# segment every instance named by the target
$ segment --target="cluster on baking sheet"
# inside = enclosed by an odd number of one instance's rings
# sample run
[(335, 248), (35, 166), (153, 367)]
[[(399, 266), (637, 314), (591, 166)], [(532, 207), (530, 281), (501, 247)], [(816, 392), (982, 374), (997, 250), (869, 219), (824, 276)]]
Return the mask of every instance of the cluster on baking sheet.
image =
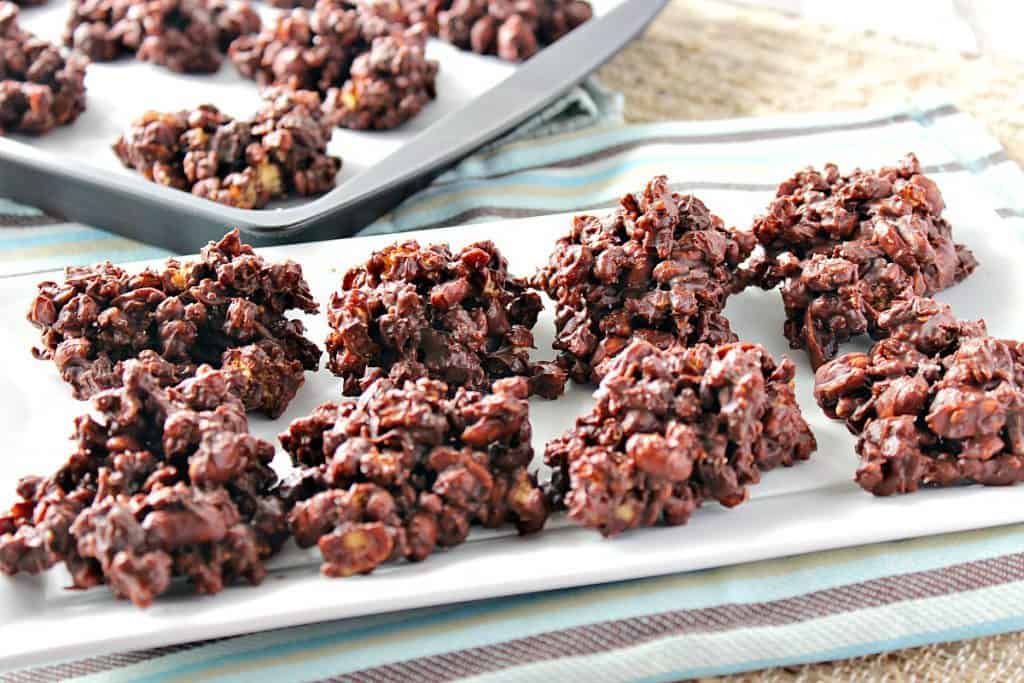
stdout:
[(410, 20), (424, 23), (433, 34), (462, 49), (467, 49), (479, 54), (491, 54), (512, 62), (525, 60), (591, 18), (593, 11), (589, 3), (583, 0), (453, 0), (397, 0)]
[(425, 55), (427, 34), (423, 24), (410, 25), (394, 3), (358, 3), (345, 0), (319, 0), (312, 10), (298, 8), (280, 16), (261, 31), (235, 40), (229, 48), (229, 56), (241, 74), (258, 82), (261, 87), (271, 86), (318, 91), (324, 99), (330, 124), (355, 129), (389, 129), (400, 125), (420, 112), (436, 95), (436, 80), (439, 64)]
[[(18, 5), (0, 0), (0, 133), (40, 134), (75, 121), (86, 108), (85, 74), (88, 62), (109, 62), (129, 55), (184, 74), (214, 74), (227, 56), (240, 74), (257, 82), (266, 103), (252, 118), (233, 119), (212, 103), (178, 112), (147, 111), (132, 122), (113, 147), (118, 160), (150, 181), (240, 209), (259, 209), (274, 199), (321, 194), (333, 188), (341, 159), (325, 152), (335, 127), (382, 131), (400, 126), (420, 113), (435, 97), (439, 62), (426, 56), (428, 36), (437, 36), (458, 47), (516, 62), (525, 60), (592, 17), (592, 8), (583, 0), (281, 0), (270, 3), (285, 10), (266, 23), (248, 0), (72, 0), (61, 49), (18, 27)], [(21, 5), (41, 4), (46, 0), (22, 0)]]
[(85, 109), (85, 73), (88, 60), (77, 54), (64, 55), (56, 46), (21, 28), (18, 22), (18, 6), (8, 2), (0, 2), (0, 137), (7, 132), (42, 134), (58, 126), (72, 124)]
[[(317, 313), (317, 305), (297, 263), (266, 261), (232, 233), (194, 258), (132, 273), (110, 264), (69, 268), (63, 282), (42, 282), (28, 315), (42, 334), (36, 357), (51, 360), (76, 397), (92, 403), (75, 423), (72, 453), (55, 473), (21, 479), (15, 504), (0, 519), (0, 571), (37, 573), (62, 562), (80, 588), (101, 583), (144, 607), (180, 576), (201, 592), (215, 592), (232, 580), (260, 581), (266, 572), (262, 562), (291, 538), (301, 547), (318, 546), (325, 576), (364, 574), (389, 561), (416, 561), (465, 541), (474, 525), (538, 533), (553, 512), (609, 537), (643, 526), (685, 524), (705, 501), (735, 508), (770, 469), (796, 465), (816, 451), (816, 440), (795, 398), (795, 364), (736, 334), (725, 315), (728, 301), (748, 287), (780, 288), (786, 315), (784, 333), (793, 349), (805, 348), (816, 371), (814, 396), (827, 416), (843, 421), (857, 437), (857, 483), (877, 496), (966, 483), (1004, 485), (1024, 479), (1024, 345), (988, 335), (984, 322), (965, 322), (930, 296), (967, 278), (977, 265), (969, 250), (954, 241), (940, 192), (913, 155), (878, 171), (803, 170), (781, 184), (767, 211), (747, 231), (729, 227), (694, 196), (677, 193), (662, 175), (603, 215), (578, 215), (533, 276), (516, 276), (495, 243), (477, 242), (459, 249), (407, 239), (387, 245), (344, 273), (327, 306), (327, 368), (338, 377), (335, 397), (287, 425), (278, 438), (293, 467), (281, 480), (269, 466), (275, 447), (249, 434), (246, 410), (280, 417), (321, 354), (289, 312)], [(317, 184), (326, 159), (312, 129), (331, 107), (315, 91), (289, 90), (270, 71), (268, 108), (251, 121), (235, 121), (210, 108), (147, 121), (119, 143), (119, 154), (152, 175), (192, 184), (193, 192), (261, 193), (265, 179), (294, 188)], [(594, 404), (545, 445), (542, 468), (534, 456), (529, 397), (557, 400), (569, 380), (594, 388)], [(553, 362), (530, 357), (545, 293), (554, 303)], [(840, 354), (840, 345), (859, 333), (876, 340), (869, 351)], [(310, 73), (294, 72), (303, 87), (318, 87)]]
[(114, 153), (125, 166), (137, 170), (148, 180), (238, 208), (261, 208), (271, 200), (289, 195), (315, 195), (334, 187), (341, 160), (326, 153), (332, 130), (318, 94), (312, 91), (269, 88), (262, 92), (264, 102), (252, 119), (236, 119), (207, 104), (194, 110), (165, 113), (149, 111), (135, 121), (113, 146)]
[(151, 62), (181, 73), (213, 73), (219, 70), (227, 46), (239, 36), (258, 31), (261, 25), (260, 16), (246, 0), (72, 0), (64, 37), (66, 45), (98, 62), (106, 62), (130, 54), (143, 61)]

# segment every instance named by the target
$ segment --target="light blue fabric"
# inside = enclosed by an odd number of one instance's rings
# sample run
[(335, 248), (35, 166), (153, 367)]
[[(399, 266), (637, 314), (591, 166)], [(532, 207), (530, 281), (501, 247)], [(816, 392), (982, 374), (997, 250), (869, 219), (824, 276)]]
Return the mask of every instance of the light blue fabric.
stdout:
[[(178, 681), (194, 675), (220, 683), (305, 681), (327, 673), (338, 675), (395, 661), (466, 649), (592, 623), (685, 609), (697, 609), (716, 605), (765, 602), (889, 576), (929, 570), (1014, 553), (1024, 548), (1024, 524), (1010, 527), (814, 554), (673, 576), (574, 589), (356, 619), (262, 633), (221, 642), (87, 678), (81, 681), (136, 681), (150, 683)], [(817, 653), (807, 661), (853, 656), (884, 649), (939, 640), (944, 631), (933, 623), (926, 630), (907, 630), (914, 622), (894, 621), (869, 644), (838, 646)], [(670, 680), (787, 663), (790, 659), (771, 661), (751, 660), (740, 666), (698, 670), (673, 670), (658, 680)], [(949, 632), (952, 638), (967, 638), (993, 633), (994, 622), (985, 621)], [(352, 645), (350, 650), (332, 657), (324, 648)], [(372, 642), (383, 633), (390, 637), (383, 645)], [(1014, 585), (1024, 599), (1024, 580)], [(1024, 613), (1011, 626), (1024, 620)], [(233, 671), (239, 666), (256, 667)]]

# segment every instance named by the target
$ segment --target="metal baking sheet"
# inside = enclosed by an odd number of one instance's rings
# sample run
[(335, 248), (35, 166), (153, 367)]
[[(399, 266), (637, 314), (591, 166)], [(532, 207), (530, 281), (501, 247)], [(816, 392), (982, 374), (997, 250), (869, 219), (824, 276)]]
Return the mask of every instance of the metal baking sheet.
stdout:
[[(319, 197), (290, 199), (263, 210), (234, 209), (151, 183), (119, 163), (109, 147), (134, 118), (147, 110), (173, 111), (211, 102), (233, 116), (250, 116), (259, 106), (258, 88), (227, 60), (215, 75), (184, 75), (127, 57), (114, 62), (90, 64), (87, 79), (88, 108), (77, 122), (39, 137), (15, 136), (0, 140), (0, 195), (29, 203), (54, 214), (106, 228), (128, 236), (183, 251), (194, 250), (230, 226), (240, 227), (252, 242), (265, 243), (348, 235), (372, 220), (438, 172), (541, 109), (616, 52), (660, 11), (665, 0), (594, 0), (595, 18), (521, 66), (466, 52), (432, 38), (427, 55), (439, 60), (438, 98), (408, 123), (390, 132), (335, 130), (328, 150), (345, 161), (335, 190)], [(22, 26), (59, 43), (69, 9), (66, 2), (53, 0), (46, 6), (21, 10)], [(282, 11), (260, 6), (265, 21)]]

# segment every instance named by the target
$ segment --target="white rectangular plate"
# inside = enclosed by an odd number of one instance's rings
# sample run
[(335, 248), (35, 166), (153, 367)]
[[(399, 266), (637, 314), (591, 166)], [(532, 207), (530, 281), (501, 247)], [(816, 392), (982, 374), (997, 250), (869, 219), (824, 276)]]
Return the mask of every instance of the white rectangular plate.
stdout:
[[(87, 109), (73, 125), (60, 127), (42, 136), (13, 136), (20, 141), (59, 157), (67, 162), (93, 168), (101, 173), (136, 174), (134, 170), (125, 168), (111, 150), (111, 146), (133, 121), (147, 110), (174, 111), (210, 104), (237, 118), (252, 117), (260, 106), (259, 88), (255, 82), (242, 76), (227, 56), (217, 74), (185, 75), (126, 55), (113, 62), (95, 62), (89, 65), (86, 78)], [(387, 131), (357, 131), (335, 128), (327, 151), (344, 161), (335, 183), (340, 184), (373, 166), (446, 115), (459, 110), (513, 73), (515, 65), (500, 59), (460, 50), (438, 39), (430, 39), (426, 53), (441, 64), (437, 79), (437, 97), (415, 117), (398, 128)], [(20, 20), (23, 27), (59, 45), (69, 12), (66, 0), (51, 0), (42, 7), (21, 9)], [(283, 11), (259, 2), (253, 2), (266, 24)], [(618, 5), (622, 0), (592, 0), (596, 13), (600, 15)], [(271, 207), (294, 206), (316, 199), (297, 197), (273, 203)]]
[[(425, 563), (387, 565), (370, 576), (331, 580), (319, 576), (317, 553), (290, 548), (271, 564), (271, 573), (260, 587), (236, 586), (215, 597), (193, 595), (183, 589), (162, 597), (147, 611), (113, 598), (106, 588), (70, 592), (63, 568), (40, 577), (0, 578), (0, 668), (163, 645), (338, 618), (699, 569), (839, 547), (1024, 521), (1024, 487), (1002, 489), (973, 487), (924, 491), (911, 496), (877, 499), (863, 492), (850, 480), (856, 464), (852, 438), (841, 425), (826, 420), (811, 398), (812, 373), (802, 353), (796, 353), (798, 397), (820, 445), (811, 462), (767, 474), (748, 503), (731, 510), (707, 504), (684, 527), (644, 529), (607, 541), (556, 516), (545, 532), (527, 539), (500, 533), (475, 533), (465, 545), (430, 557)], [(17, 476), (51, 471), (66, 456), (73, 417), (86, 407), (72, 399), (51, 364), (31, 360), (28, 349), (36, 340), (33, 328), (23, 319), (36, 282), (59, 274), (0, 280), (0, 318), (9, 329), (0, 341), (6, 371), (0, 379), (0, 433), (5, 434), (4, 455), (0, 460), (0, 501), (11, 502)], [(946, 196), (958, 239), (973, 248), (982, 265), (966, 283), (942, 295), (965, 317), (978, 317), (987, 309), (993, 333), (1019, 337), (1024, 331), (1021, 308), (1013, 303), (1024, 291), (1024, 271), (1014, 263), (1020, 247), (990, 212), (967, 211), (969, 195)], [(478, 239), (493, 239), (507, 256), (514, 272), (528, 274), (545, 260), (555, 237), (567, 230), (568, 216), (557, 215), (408, 234), (424, 242), (444, 240), (457, 247)], [(342, 272), (394, 238), (386, 236), (263, 249), (267, 258), (289, 257), (302, 263), (318, 300), (327, 301)], [(777, 356), (786, 352), (778, 293), (751, 292), (734, 298), (726, 311), (742, 338), (763, 343)], [(590, 403), (589, 391), (575, 386), (559, 401), (533, 400), (534, 445), (539, 458), (546, 440), (566, 429)], [(308, 413), (316, 404), (338, 396), (339, 380), (323, 370), (309, 378), (285, 416), (275, 421), (251, 417), (254, 433), (271, 440), (293, 419)], [(717, 210), (732, 224), (746, 225), (768, 194), (752, 193)], [(537, 325), (538, 357), (551, 357), (552, 319), (549, 309)], [(308, 320), (311, 338), (322, 341), (327, 329), (321, 315)], [(274, 466), (283, 471), (289, 466), (280, 452)]]

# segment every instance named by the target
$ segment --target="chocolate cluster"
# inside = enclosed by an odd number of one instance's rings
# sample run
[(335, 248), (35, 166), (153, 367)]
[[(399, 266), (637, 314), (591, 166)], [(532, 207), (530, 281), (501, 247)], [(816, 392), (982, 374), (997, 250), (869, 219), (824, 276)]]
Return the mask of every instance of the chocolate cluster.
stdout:
[(0, 2), (0, 136), (10, 132), (33, 134), (42, 134), (56, 127), (73, 123), (86, 108), (85, 77), (87, 60), (77, 54), (63, 55), (58, 47), (21, 28), (18, 23), (18, 6), (8, 2)]
[(370, 49), (356, 57), (352, 64), (348, 79), (341, 88), (329, 90), (325, 104), (331, 122), (339, 126), (352, 129), (390, 129), (398, 126), (415, 116), (436, 96), (435, 82), (439, 63), (425, 58), (425, 34), (407, 33), (385, 36), (374, 40)]
[(317, 90), (323, 97), (330, 124), (361, 129), (386, 129), (399, 125), (418, 113), (434, 97), (438, 63), (425, 56), (426, 32), (421, 25), (409, 26), (398, 4), (386, 2), (354, 2), (347, 0), (319, 0), (312, 11), (297, 9), (281, 17), (258, 34), (243, 36), (232, 43), (228, 53), (241, 73), (263, 85), (275, 85), (295, 89)]
[(422, 23), (434, 34), (459, 48), (516, 62), (527, 59), (591, 18), (593, 14), (592, 5), (582, 0), (399, 0), (400, 9), (407, 23)]
[(325, 95), (330, 88), (340, 86), (346, 79), (357, 49), (365, 49), (368, 42), (362, 35), (366, 28), (361, 20), (363, 16), (348, 4), (323, 4), (319, 11), (312, 14), (304, 9), (298, 9), (280, 16), (256, 35), (242, 36), (230, 45), (228, 55), (241, 75), (255, 80), (262, 86), (274, 85), (295, 89), (316, 90)]
[(168, 389), (138, 361), (124, 362), (118, 388), (98, 392), (92, 399), (92, 410), (75, 420), (74, 450), (62, 466), (47, 477), (26, 476), (17, 483), (18, 502), (0, 518), (0, 571), (7, 574), (42, 572), (60, 561), (65, 564), (77, 589), (107, 584), (114, 593), (144, 608), (169, 588), (173, 577), (186, 577), (198, 593), (217, 593), (227, 584), (243, 579), (255, 584), (265, 577), (264, 559), (278, 550), (289, 534), (284, 505), (273, 491), (277, 478), (268, 465), (274, 454), (273, 445), (249, 435), (244, 406), (230, 389), (231, 380), (225, 373), (202, 366), (195, 377)]
[(951, 226), (943, 216), (944, 202), (936, 184), (922, 173), (918, 159), (911, 153), (896, 166), (841, 175), (836, 165), (827, 164), (822, 172), (809, 167), (781, 184), (765, 215), (754, 220), (753, 231), (765, 252), (751, 268), (754, 280), (767, 289), (780, 283), (787, 319), (784, 332), (792, 348), (806, 348), (814, 368), (834, 357), (841, 343), (863, 333), (875, 335), (878, 317), (898, 299), (931, 295), (962, 281), (977, 265), (969, 249), (952, 241)]
[(329, 369), (344, 380), (344, 392), (355, 395), (383, 376), (397, 384), (425, 377), (445, 382), (449, 387), (486, 391), (495, 379), (517, 376), (528, 377), (530, 392), (552, 399), (562, 393), (567, 374), (551, 363), (533, 363), (528, 356), (533, 344), (532, 329), (543, 306), (539, 295), (526, 282), (509, 274), (507, 262), (492, 242), (476, 242), (455, 253), (445, 244), (421, 245), (413, 240), (395, 243), (371, 255), (366, 263), (350, 269), (342, 279), (340, 290), (333, 294), (326, 309), (331, 330), (326, 342)]
[[(443, 4), (447, 7), (436, 12), (436, 24), (439, 37), (455, 46), (481, 54), (496, 55), (503, 59), (515, 62), (524, 61), (591, 18), (593, 14), (592, 5), (582, 0), (451, 0)], [(403, 5), (411, 5), (407, 10), (410, 14), (418, 11), (429, 16), (439, 3), (430, 3), (423, 0), (404, 0)]]
[[(516, 62), (526, 60), (548, 45), (556, 41), (592, 17), (593, 11), (590, 4), (582, 0), (348, 0), (342, 4), (353, 11), (372, 16), (385, 17), (395, 24), (407, 27), (421, 25), (424, 29), (459, 48)], [(271, 0), (276, 7), (318, 9), (321, 3), (316, 0)]]
[(683, 525), (704, 500), (715, 500), (730, 508), (747, 500), (749, 485), (759, 483), (761, 472), (807, 459), (816, 448), (816, 441), (800, 411), (793, 392), (794, 366), (787, 358), (777, 364), (761, 345), (746, 343), (660, 348), (638, 339), (621, 351), (608, 367), (589, 412), (577, 419), (575, 427), (546, 444), (545, 460), (553, 469), (550, 492), (554, 506), (566, 508), (571, 519), (608, 537), (633, 528), (658, 524)]
[(244, 0), (72, 0), (71, 11), (64, 37), (65, 44), (82, 52), (95, 61), (110, 61), (126, 54), (133, 54), (140, 60), (152, 62), (182, 73), (214, 73), (220, 68), (224, 52), (232, 41), (239, 36), (259, 31), (261, 26), (259, 14)]
[(134, 275), (109, 263), (88, 267), (68, 267), (64, 282), (41, 282), (27, 318), (41, 331), (40, 346), (32, 351), (37, 358), (52, 360), (77, 399), (84, 399), (121, 385), (127, 362), (137, 360), (160, 385), (171, 386), (195, 374), (202, 363), (223, 369), (231, 390), (245, 401), (246, 407), (276, 417), (283, 412), (303, 381), (303, 370), (318, 369), (320, 349), (305, 337), (303, 323), (285, 317), (292, 310), (313, 313), (319, 311), (298, 264), (290, 261), (267, 263), (233, 231), (216, 243), (210, 243), (196, 260), (168, 260), (160, 270), (146, 269)]
[(723, 312), (728, 296), (740, 287), (739, 266), (752, 252), (755, 240), (748, 234), (731, 230), (696, 197), (671, 192), (666, 176), (657, 176), (649, 182), (642, 193), (624, 195), (616, 211), (603, 216), (581, 215), (574, 217), (571, 232), (559, 239), (547, 265), (538, 272), (534, 282), (555, 302), (556, 330), (555, 349), (559, 351), (559, 362), (577, 383), (598, 382), (619, 352), (635, 340), (643, 340), (665, 351), (701, 343), (718, 344), (737, 340)]
[(829, 416), (843, 421), (858, 438), (856, 449), (862, 460), (855, 479), (862, 487), (878, 496), (912, 492), (923, 486), (947, 486), (971, 482), (989, 485), (1006, 485), (1024, 480), (1024, 344), (988, 336), (984, 323), (959, 321), (948, 306), (929, 298), (915, 297), (896, 302), (878, 317), (878, 331), (883, 338), (866, 353), (847, 353), (821, 366), (816, 372), (815, 399)]
[(269, 88), (262, 93), (264, 103), (252, 120), (234, 119), (211, 105), (204, 105), (194, 110), (165, 113), (150, 111), (141, 116), (113, 145), (114, 152), (124, 165), (138, 171), (148, 180), (227, 205), (245, 209), (262, 208), (271, 200), (297, 194), (304, 196), (319, 194), (333, 188), (341, 160), (326, 153), (333, 129), (324, 116), (319, 95), (314, 92)]
[(496, 381), (490, 394), (460, 388), (452, 394), (444, 383), (426, 379), (395, 383), (385, 379), (373, 383), (359, 398), (321, 405), (311, 416), (293, 422), (280, 441), (299, 469), (285, 485), (283, 494), (293, 506), (289, 518), (291, 531), (300, 547), (318, 546), (323, 557), (322, 572), (330, 577), (369, 573), (384, 562), (404, 558), (413, 562), (425, 559), (436, 548), (462, 544), (474, 524), (492, 528), (513, 523), (522, 535), (542, 529), (548, 514), (544, 495), (527, 468), (533, 456), (527, 381), (521, 377)]

